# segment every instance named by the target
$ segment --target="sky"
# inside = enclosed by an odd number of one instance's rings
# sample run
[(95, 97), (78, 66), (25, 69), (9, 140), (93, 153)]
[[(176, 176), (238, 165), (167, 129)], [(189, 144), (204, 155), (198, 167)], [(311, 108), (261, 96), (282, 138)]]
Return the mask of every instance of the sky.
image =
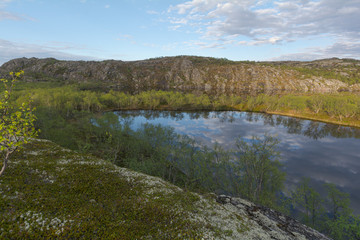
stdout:
[(100, 60), (111, 59), (129, 61), (167, 56), (190, 55), (224, 58), (232, 60), (269, 61), (280, 60), (297, 60), (306, 61), (331, 57), (360, 59), (360, 0), (205, 0), (174, 0), (170, 1), (160, 0), (0, 0), (0, 64), (15, 58), (23, 57), (54, 58), (66, 60)]

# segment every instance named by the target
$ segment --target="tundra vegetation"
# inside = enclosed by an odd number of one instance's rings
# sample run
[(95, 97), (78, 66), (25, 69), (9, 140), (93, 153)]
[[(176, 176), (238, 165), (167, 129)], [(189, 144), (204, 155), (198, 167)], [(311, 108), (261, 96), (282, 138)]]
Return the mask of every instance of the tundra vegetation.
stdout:
[(202, 192), (230, 193), (293, 215), (307, 224), (327, 234), (335, 239), (360, 239), (360, 217), (353, 215), (349, 205), (349, 196), (330, 184), (323, 186), (329, 195), (323, 198), (309, 185), (309, 181), (305, 179), (295, 191), (288, 194), (291, 198), (286, 198), (282, 193), (285, 174), (280, 170), (279, 155), (276, 148), (278, 140), (270, 135), (260, 138), (254, 137), (250, 143), (239, 137), (234, 150), (224, 150), (218, 143), (212, 148), (203, 146), (192, 139), (175, 133), (172, 128), (155, 125), (145, 124), (136, 130), (130, 129), (130, 123), (125, 118), (120, 123), (118, 116), (110, 110), (140, 109), (163, 110), (236, 110), (280, 113), (358, 126), (360, 122), (360, 97), (349, 93), (318, 95), (266, 95), (248, 96), (222, 95), (216, 96), (168, 91), (148, 91), (133, 95), (122, 92), (89, 90), (86, 85), (74, 85), (62, 86), (52, 83), (40, 83), (34, 84), (20, 83), (13, 92), (12, 106), (17, 106), (28, 101), (30, 95), (37, 109), (35, 113), (37, 118), (35, 125), (37, 129), (41, 129), (40, 137), (51, 140), (67, 148), (101, 157), (117, 165), (162, 178), (187, 190)]

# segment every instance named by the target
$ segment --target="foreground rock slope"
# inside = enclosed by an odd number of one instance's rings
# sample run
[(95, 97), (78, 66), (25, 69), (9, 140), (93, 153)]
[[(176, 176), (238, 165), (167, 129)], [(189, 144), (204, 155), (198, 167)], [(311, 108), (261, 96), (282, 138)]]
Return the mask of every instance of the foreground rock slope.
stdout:
[(91, 156), (70, 151), (45, 140), (35, 140), (12, 158), (8, 169), (4, 176), (0, 178), (0, 239), (106, 239), (295, 239), (329, 239), (322, 234), (272, 210), (258, 206), (239, 198), (210, 195), (205, 196), (185, 191), (160, 179), (115, 166), (111, 163)]
[(21, 58), (12, 60), (1, 66), (0, 73), (6, 73), (12, 71), (25, 70), (25, 81), (54, 81), (66, 83), (96, 83), (100, 86), (110, 89), (122, 90), (136, 93), (142, 91), (152, 89), (191, 91), (198, 91), (215, 94), (249, 92), (323, 92), (360, 91), (360, 61), (343, 59), (329, 59), (307, 62), (235, 62), (224, 59), (186, 56), (178, 56), (128, 62), (111, 60), (98, 62), (94, 61), (61, 61), (54, 59)]

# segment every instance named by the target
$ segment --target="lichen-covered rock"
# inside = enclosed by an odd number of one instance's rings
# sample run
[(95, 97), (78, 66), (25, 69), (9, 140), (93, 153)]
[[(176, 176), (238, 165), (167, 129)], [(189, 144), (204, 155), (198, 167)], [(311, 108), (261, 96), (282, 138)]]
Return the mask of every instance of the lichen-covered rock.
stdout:
[(266, 232), (267, 238), (272, 239), (302, 239), (325, 240), (331, 239), (315, 230), (302, 224), (296, 220), (290, 217), (286, 216), (281, 213), (266, 207), (256, 205), (240, 198), (233, 198), (225, 195), (217, 196), (217, 202), (226, 206), (235, 207), (235, 212), (237, 211), (242, 214), (247, 216), (250, 221), (259, 228), (263, 228)]

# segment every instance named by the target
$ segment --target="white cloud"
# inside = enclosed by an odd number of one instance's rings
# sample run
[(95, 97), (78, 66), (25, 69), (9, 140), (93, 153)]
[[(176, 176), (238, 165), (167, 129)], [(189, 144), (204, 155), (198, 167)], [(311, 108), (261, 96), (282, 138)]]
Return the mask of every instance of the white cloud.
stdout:
[(11, 2), (13, 1), (11, 0), (0, 0), (0, 21), (3, 20), (20, 20), (23, 18), (14, 13), (9, 12), (5, 10), (4, 10), (7, 5)]
[(35, 44), (27, 44), (14, 42), (2, 39), (0, 39), (0, 64), (1, 64), (15, 58), (27, 57), (31, 57), (46, 58), (50, 57), (67, 60), (100, 60), (93, 57), (79, 55), (67, 53), (66, 51), (71, 50), (82, 50), (87, 48), (80, 46), (74, 46), (68, 43), (54, 42), (49, 43), (41, 45)]
[(336, 57), (341, 58), (359, 58), (360, 48), (360, 41), (355, 41), (343, 40), (335, 43), (329, 46), (321, 47), (315, 47), (303, 49), (296, 53), (285, 54), (274, 58), (268, 59), (273, 61), (284, 60), (310, 61), (316, 59), (320, 59)]
[(19, 16), (16, 14), (9, 12), (0, 10), (0, 21), (3, 20), (19, 20), (24, 19), (20, 16)]
[(7, 11), (6, 8), (9, 3), (13, 2), (13, 0), (0, 0), (0, 21), (5, 20), (11, 20), (15, 21), (24, 20), (36, 21), (36, 19), (25, 15), (24, 14), (20, 14), (20, 15), (16, 13)]
[(120, 34), (118, 38), (115, 40), (122, 41), (128, 41), (132, 44), (137, 44), (137, 42), (135, 41), (133, 36), (128, 34)]
[(180, 25), (172, 25), (174, 26), (170, 26), (169, 29), (174, 31), (180, 28), (182, 26)]
[(109, 7), (110, 9), (110, 5), (108, 4), (104, 6), (104, 7), (108, 9)]
[(238, 44), (242, 45), (253, 46), (265, 44), (277, 44), (281, 42), (283, 38), (275, 36), (273, 37), (261, 39), (255, 39), (251, 41), (239, 41)]
[[(220, 43), (222, 38), (231, 35), (238, 35), (251, 40), (237, 41), (241, 44), (250, 45), (273, 44), (279, 44), (294, 41), (294, 39), (303, 39), (317, 37), (326, 35), (338, 41), (343, 38), (351, 38), (359, 41), (360, 37), (360, 0), (348, 0), (344, 1), (334, 0), (279, 0), (275, 1), (265, 0), (192, 0), (174, 6), (170, 6), (168, 10), (177, 20), (173, 21), (175, 26), (180, 22), (184, 25), (196, 27), (199, 32), (203, 32), (203, 37), (215, 40)], [(359, 56), (360, 52), (356, 46), (352, 47), (345, 43), (346, 51), (351, 50), (353, 54)], [(324, 53), (338, 50), (339, 46), (335, 45), (323, 50)]]
[(188, 21), (185, 19), (176, 19), (174, 20), (170, 20), (170, 23), (175, 24), (187, 24)]
[(194, 42), (190, 44), (200, 47), (202, 49), (213, 48), (217, 48), (224, 49), (224, 44), (215, 42), (210, 42), (212, 43), (206, 42)]
[(202, 12), (209, 11), (213, 8), (217, 6), (221, 1), (213, 0), (192, 0), (175, 6), (171, 6), (169, 9), (169, 11), (173, 11), (174, 10), (178, 12), (178, 14), (185, 14), (189, 12), (191, 13), (189, 14), (193, 14), (197, 12)]

